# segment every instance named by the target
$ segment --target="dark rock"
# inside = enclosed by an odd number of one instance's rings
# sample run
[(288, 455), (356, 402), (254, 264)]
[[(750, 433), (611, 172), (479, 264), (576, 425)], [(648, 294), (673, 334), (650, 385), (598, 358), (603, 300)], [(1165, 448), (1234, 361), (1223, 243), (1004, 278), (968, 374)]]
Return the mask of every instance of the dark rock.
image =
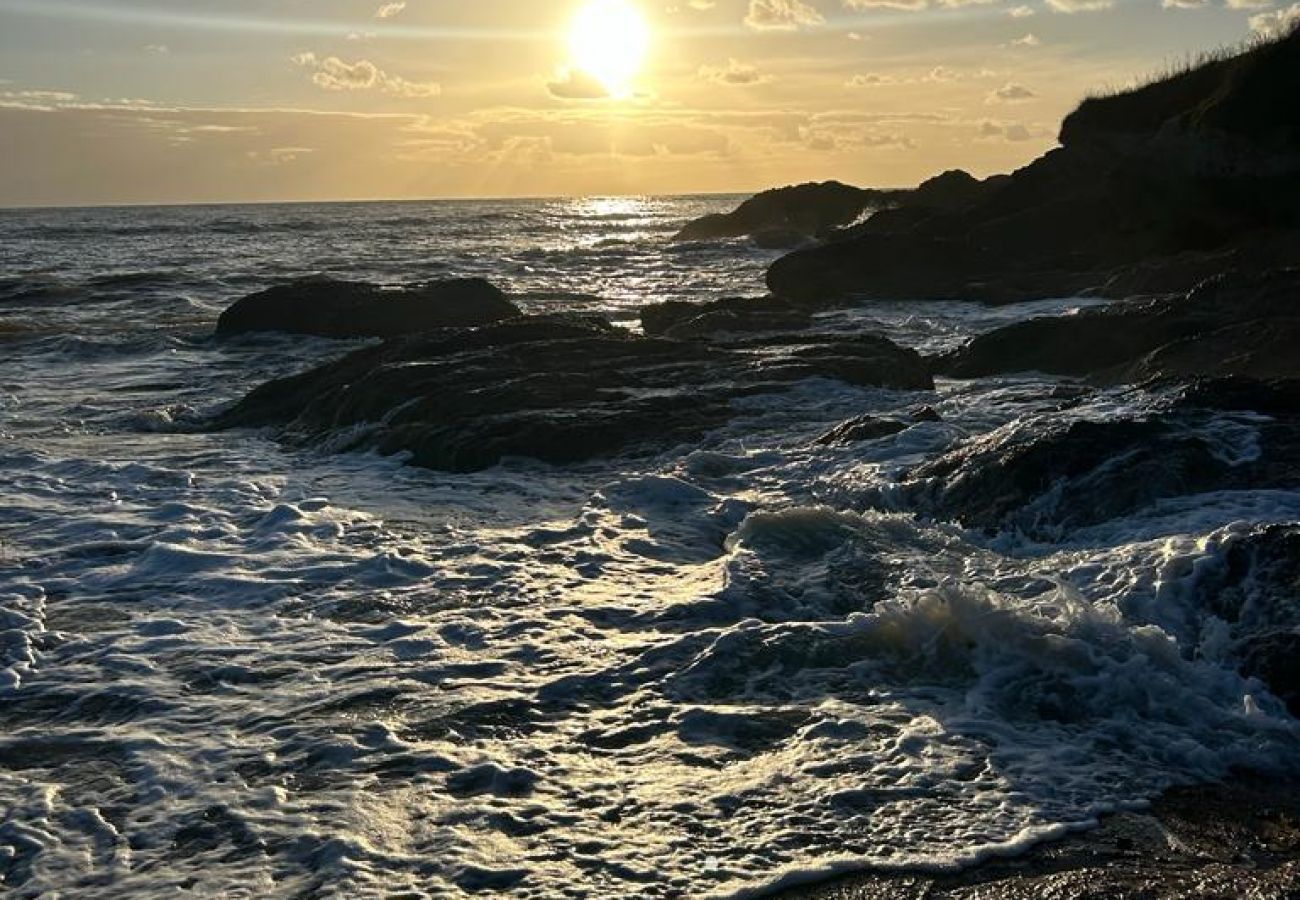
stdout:
[(1294, 378), (1300, 375), (1300, 316), (1293, 318), (1255, 319), (1189, 337), (1157, 349), (1124, 371), (1120, 377), (1131, 382), (1157, 378), (1236, 375), (1261, 379)]
[(1157, 421), (1078, 422), (1045, 426), (1041, 421), (1005, 428), (969, 443), (910, 472), (906, 483), (909, 502), (939, 517), (955, 519), (966, 526), (992, 531), (1014, 528), (1037, 537), (1054, 538), (1067, 529), (1091, 525), (1133, 512), (1159, 499), (1212, 489), (1226, 479), (1229, 468), (1208, 441)]
[[(1188, 587), (1193, 593), (1189, 607), (1214, 616), (1228, 624), (1242, 673), (1262, 680), (1274, 695), (1283, 700), (1293, 714), (1300, 716), (1300, 524), (1273, 524), (1231, 537), (1215, 563), (1201, 565)], [(1238, 392), (1244, 385), (1230, 385), (1231, 392)]]
[(764, 244), (781, 248), (794, 246), (809, 239), (827, 235), (835, 229), (851, 224), (869, 207), (887, 202), (894, 192), (861, 189), (834, 181), (777, 188), (755, 195), (731, 213), (708, 215), (689, 223), (674, 237), (673, 241), (700, 241), (749, 236), (762, 237)]
[(412, 288), (386, 289), (371, 284), (314, 278), (280, 285), (239, 300), (219, 317), (217, 335), (230, 336), (252, 332), (274, 331), (342, 339), (404, 336), (437, 328), (483, 325), (521, 315), (520, 310), (498, 289), (483, 279), (450, 279)]
[(936, 362), (936, 370), (953, 377), (968, 378), (1011, 372), (1036, 371), (1062, 375), (1094, 375), (1111, 382), (1176, 377), (1242, 375), (1265, 379), (1300, 377), (1300, 355), (1293, 351), (1300, 333), (1300, 269), (1248, 275), (1227, 275), (1208, 280), (1185, 296), (1128, 301), (1071, 315), (1025, 320), (981, 336)]
[(1300, 264), (1300, 115), (1277, 115), (1280, 85), (1300, 77), (1300, 31), (1130, 92), (1088, 101), (1064, 123), (1061, 146), (1014, 173), (975, 189), (965, 177), (947, 175), (938, 186), (957, 195), (947, 207), (928, 211), (916, 198), (818, 246), (793, 252), (770, 267), (767, 281), (772, 294), (795, 299), (841, 300), (903, 297), (1004, 302), (1092, 292), (1117, 297), (1140, 287), (1179, 290), (1228, 265), (1257, 268)]
[(1225, 548), (1220, 565), (1215, 569), (1205, 568), (1194, 585), (1202, 607), (1232, 626), (1239, 626), (1249, 632), (1273, 634), (1279, 631), (1300, 628), (1300, 526), (1289, 524), (1265, 526), (1234, 539)]
[(1300, 631), (1287, 631), (1253, 637), (1247, 640), (1242, 649), (1242, 673), (1257, 678), (1266, 684), (1271, 692), (1285, 703), (1293, 716), (1300, 717)]
[(949, 170), (925, 181), (909, 193), (903, 203), (904, 208), (931, 210), (955, 210), (972, 204), (985, 198), (993, 188), (998, 187), (1008, 176), (996, 176), (982, 181), (962, 170)]
[[(1016, 529), (1037, 538), (1052, 539), (1069, 530), (1135, 513), (1161, 499), (1211, 491), (1234, 489), (1295, 489), (1300, 486), (1300, 402), (1300, 385), (1272, 385), (1239, 380), (1225, 385), (1210, 383), (1170, 396), (1167, 407), (1145, 418), (1103, 421), (1020, 421), (972, 440), (939, 458), (916, 467), (905, 479), (904, 492), (907, 502), (930, 514), (989, 531)], [(1249, 408), (1251, 395), (1275, 417), (1257, 424), (1259, 456), (1233, 458), (1203, 426), (1227, 407)]]
[(751, 237), (754, 245), (761, 249), (778, 250), (794, 249), (810, 242), (815, 239), (812, 235), (790, 228), (767, 228), (754, 233)]
[(942, 417), (932, 406), (922, 406), (914, 409), (909, 413), (913, 420), (919, 422), (939, 422), (943, 421)]
[(727, 298), (707, 303), (692, 303), (673, 301), (646, 306), (641, 311), (641, 322), (646, 335), (686, 338), (705, 336), (718, 333), (795, 330), (811, 327), (812, 319), (809, 311), (769, 297), (752, 299)]
[(909, 427), (907, 423), (894, 419), (882, 418), (867, 414), (845, 421), (817, 438), (814, 443), (818, 445), (827, 446), (843, 445), (878, 439), (896, 434)]
[(782, 391), (799, 379), (821, 377), (901, 389), (930, 389), (934, 384), (920, 355), (874, 336), (814, 335), (724, 343), (689, 342), (637, 336), (592, 317), (544, 316), (520, 318), (476, 329), (445, 329), (360, 350), (326, 366), (260, 386), (212, 424), (216, 427), (283, 425), (282, 438), (293, 443), (331, 439), (346, 448), (372, 448), (384, 453), (409, 452), (415, 464), (451, 472), (487, 468), (507, 456), (525, 456), (557, 464), (661, 447), (696, 438), (731, 418), (733, 398)]

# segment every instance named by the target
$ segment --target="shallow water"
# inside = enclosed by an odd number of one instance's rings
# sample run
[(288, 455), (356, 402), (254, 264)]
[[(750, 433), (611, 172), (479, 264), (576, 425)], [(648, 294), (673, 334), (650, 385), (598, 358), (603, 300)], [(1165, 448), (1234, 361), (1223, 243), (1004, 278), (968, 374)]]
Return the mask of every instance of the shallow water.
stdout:
[[(960, 441), (1039, 416), (1100, 419), (1143, 413), (1157, 401), (1138, 391), (1103, 392), (1062, 410), (1046, 378), (987, 379), (915, 394), (863, 389), (817, 379), (740, 404), (733, 422), (698, 443), (647, 457), (558, 468), (520, 460), (471, 476), (426, 472), (373, 456), (282, 448), (270, 433), (192, 434), (183, 427), (265, 380), (347, 352), (348, 344), (267, 336), (219, 345), (208, 336), (230, 300), (282, 278), (317, 272), (388, 283), (479, 273), (520, 294), (529, 309), (600, 309), (629, 324), (642, 302), (759, 294), (770, 254), (737, 242), (670, 247), (665, 239), (688, 218), (734, 204), (734, 198), (613, 200), (9, 212), (0, 224), (0, 805), (0, 881), (18, 897), (211, 895), (612, 897), (735, 896), (863, 865), (955, 867), (1030, 845), (1177, 784), (1216, 779), (1235, 767), (1292, 772), (1300, 756), (1298, 725), (1262, 686), (1235, 673), (1224, 624), (1200, 604), (1197, 581), (1259, 523), (1300, 521), (1300, 496), (1286, 491), (1236, 491), (1181, 498), (1047, 541), (929, 521), (901, 502), (904, 471)], [(905, 300), (825, 317), (824, 326), (875, 330), (931, 352), (1014, 318), (1081, 306), (1068, 299), (1001, 309)], [(839, 421), (865, 412), (900, 413), (931, 404), (944, 419), (852, 447), (818, 447), (811, 440)], [(1247, 415), (1212, 423), (1226, 456), (1249, 457), (1255, 425)]]

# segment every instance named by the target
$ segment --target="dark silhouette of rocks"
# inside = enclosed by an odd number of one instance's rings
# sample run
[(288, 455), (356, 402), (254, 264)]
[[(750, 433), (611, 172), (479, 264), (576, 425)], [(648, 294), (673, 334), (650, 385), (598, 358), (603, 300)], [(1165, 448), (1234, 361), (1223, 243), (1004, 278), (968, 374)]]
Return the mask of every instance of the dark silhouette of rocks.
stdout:
[(914, 189), (863, 189), (833, 181), (797, 185), (770, 190), (754, 196), (730, 213), (708, 215), (689, 223), (674, 237), (673, 241), (693, 241), (749, 237), (759, 246), (769, 249), (788, 249), (843, 233), (856, 233), (865, 223), (849, 229), (866, 211), (877, 210), (868, 222), (914, 221), (942, 210), (956, 210), (973, 203), (1005, 177), (1000, 175), (982, 182), (962, 170), (951, 170), (929, 179)]
[(808, 183), (769, 190), (754, 196), (730, 213), (709, 215), (689, 223), (674, 237), (673, 241), (698, 241), (753, 236), (758, 244), (778, 249), (795, 246), (806, 241), (828, 235), (838, 228), (851, 224), (869, 207), (887, 204), (893, 200), (897, 192), (862, 189), (834, 181)]
[(800, 378), (823, 377), (900, 389), (929, 389), (934, 385), (922, 357), (883, 338), (864, 335), (799, 335), (729, 343), (674, 340), (636, 336), (595, 316), (533, 316), (473, 329), (445, 329), (356, 351), (336, 362), (259, 387), (213, 423), (215, 428), (279, 425), (287, 442), (311, 442), (331, 438), (338, 449), (372, 448), (384, 453), (410, 452), (414, 464), (446, 471), (470, 471), (489, 467), (509, 456), (524, 456), (556, 464), (667, 446), (697, 437), (731, 419), (733, 398), (783, 391)]
[(1209, 274), (1233, 266), (1256, 268), (1300, 264), (1300, 107), (1287, 96), (1300, 81), (1300, 31), (1231, 56), (1213, 60), (1130, 92), (1087, 100), (1063, 123), (1060, 147), (1005, 178), (993, 180), (958, 204), (934, 209), (906, 205), (881, 213), (820, 245), (797, 251), (777, 261), (767, 273), (772, 293), (799, 301), (904, 297), (1004, 302), (1093, 292), (1118, 298), (1142, 283), (1163, 292), (1186, 291)]
[(936, 370), (953, 377), (968, 378), (1031, 370), (1060, 375), (1093, 376), (1102, 381), (1141, 381), (1157, 378), (1240, 375), (1258, 378), (1300, 378), (1300, 353), (1295, 352), (1300, 334), (1300, 269), (1246, 275), (1233, 273), (1209, 279), (1184, 296), (1132, 300), (1064, 316), (1037, 318), (1016, 323), (977, 337), (957, 351), (936, 361)]
[(386, 289), (371, 284), (312, 277), (273, 287), (239, 300), (220, 316), (217, 328), (218, 336), (231, 336), (253, 332), (281, 332), (343, 339), (403, 336), (437, 328), (482, 325), (521, 315), (520, 311), (500, 290), (481, 278), (451, 279), (410, 288)]

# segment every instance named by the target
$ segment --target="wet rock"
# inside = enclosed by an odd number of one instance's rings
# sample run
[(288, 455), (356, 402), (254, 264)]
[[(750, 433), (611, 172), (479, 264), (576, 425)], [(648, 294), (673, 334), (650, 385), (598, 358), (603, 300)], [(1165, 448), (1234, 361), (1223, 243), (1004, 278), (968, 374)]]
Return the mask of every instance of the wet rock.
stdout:
[(1286, 703), (1293, 715), (1300, 716), (1300, 524), (1277, 524), (1263, 526), (1231, 538), (1214, 563), (1201, 566), (1189, 588), (1195, 593), (1189, 606), (1206, 612), (1228, 624), (1241, 672), (1265, 683), (1273, 694)]
[(1266, 684), (1271, 692), (1285, 703), (1293, 716), (1300, 717), (1300, 631), (1285, 631), (1249, 638), (1242, 648), (1242, 673), (1257, 678)]
[(1127, 301), (1070, 315), (1024, 320), (981, 336), (936, 362), (937, 371), (961, 379), (1028, 370), (1075, 376), (1092, 375), (1111, 382), (1178, 377), (1240, 375), (1258, 378), (1288, 378), (1300, 376), (1300, 355), (1291, 351), (1300, 332), (1300, 269), (1247, 274), (1233, 273), (1209, 279), (1184, 296)]
[(524, 456), (559, 464), (636, 451), (647, 451), (694, 439), (731, 419), (733, 398), (780, 392), (797, 380), (819, 377), (900, 389), (930, 389), (934, 384), (922, 357), (881, 338), (864, 335), (795, 335), (731, 342), (692, 342), (637, 336), (594, 317), (535, 315), (474, 329), (444, 329), (363, 349), (333, 363), (259, 387), (211, 424), (213, 428), (283, 425), (282, 438), (295, 444), (328, 440), (339, 449), (370, 448), (386, 454), (408, 452), (416, 465), (448, 471), (471, 471), (489, 467), (509, 456)]
[(1218, 565), (1201, 572), (1194, 585), (1198, 605), (1230, 625), (1249, 632), (1269, 633), (1300, 627), (1300, 526), (1291, 524), (1266, 526), (1232, 539), (1225, 548)]
[(693, 303), (674, 301), (650, 305), (641, 310), (642, 327), (647, 335), (683, 338), (701, 337), (721, 333), (797, 330), (811, 327), (812, 320), (810, 311), (770, 298), (727, 298), (707, 303)]
[(944, 421), (942, 417), (932, 406), (921, 406), (911, 410), (910, 415), (913, 420), (917, 422), (939, 422)]
[(846, 421), (820, 436), (815, 441), (816, 445), (828, 446), (843, 445), (877, 439), (897, 434), (910, 426), (906, 423), (895, 419), (883, 418), (870, 415), (864, 415)]
[(767, 228), (754, 233), (751, 238), (755, 246), (761, 249), (776, 250), (783, 250), (794, 249), (809, 243), (814, 240), (814, 236), (792, 228)]
[(220, 316), (216, 334), (225, 337), (254, 332), (272, 331), (335, 338), (387, 338), (418, 333), (436, 328), (478, 326), (519, 316), (521, 312), (500, 290), (481, 278), (451, 279), (409, 288), (387, 289), (366, 283), (342, 281), (326, 278), (312, 278), (279, 285), (237, 301)]
[(964, 525), (991, 531), (1018, 529), (1034, 536), (1052, 538), (1069, 529), (1090, 525), (1131, 513), (1162, 498), (1212, 489), (1226, 480), (1230, 468), (1208, 442), (1160, 421), (1079, 422), (1064, 425), (1033, 423), (1002, 429), (913, 470), (907, 478), (908, 501), (939, 517), (956, 519)]
[[(1137, 513), (1161, 500), (1203, 492), (1235, 489), (1300, 488), (1300, 420), (1283, 399), (1300, 392), (1294, 385), (1272, 386), (1243, 380), (1226, 386), (1214, 382), (1169, 398), (1169, 406), (1144, 418), (1101, 421), (1022, 420), (970, 441), (910, 471), (902, 491), (908, 503), (929, 514), (991, 532), (1015, 528), (1035, 538), (1053, 540), (1070, 530)], [(1225, 404), (1215, 397), (1245, 404), (1252, 395), (1276, 416), (1254, 422), (1250, 447), (1229, 444), (1207, 424), (1221, 419)]]
[[(1156, 349), (1117, 375), (1122, 380), (1139, 382), (1157, 378), (1234, 375), (1261, 379), (1294, 378), (1300, 375), (1300, 316), (1284, 318), (1255, 319), (1196, 334)], [(1296, 303), (1300, 313), (1300, 294)]]

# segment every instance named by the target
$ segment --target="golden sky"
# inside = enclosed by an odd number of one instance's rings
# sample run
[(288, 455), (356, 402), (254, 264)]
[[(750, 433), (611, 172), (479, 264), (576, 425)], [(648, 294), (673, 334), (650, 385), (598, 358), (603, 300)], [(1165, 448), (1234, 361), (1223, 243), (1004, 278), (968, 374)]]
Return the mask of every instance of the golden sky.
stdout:
[(953, 166), (983, 174), (1014, 168), (1053, 145), (1060, 118), (1090, 89), (1121, 86), (1197, 51), (1241, 40), (1300, 12), (1280, 0), (807, 0), (29, 0), (0, 0), (0, 205), (197, 202), (750, 191), (803, 180), (834, 178), (872, 186), (906, 185)]

